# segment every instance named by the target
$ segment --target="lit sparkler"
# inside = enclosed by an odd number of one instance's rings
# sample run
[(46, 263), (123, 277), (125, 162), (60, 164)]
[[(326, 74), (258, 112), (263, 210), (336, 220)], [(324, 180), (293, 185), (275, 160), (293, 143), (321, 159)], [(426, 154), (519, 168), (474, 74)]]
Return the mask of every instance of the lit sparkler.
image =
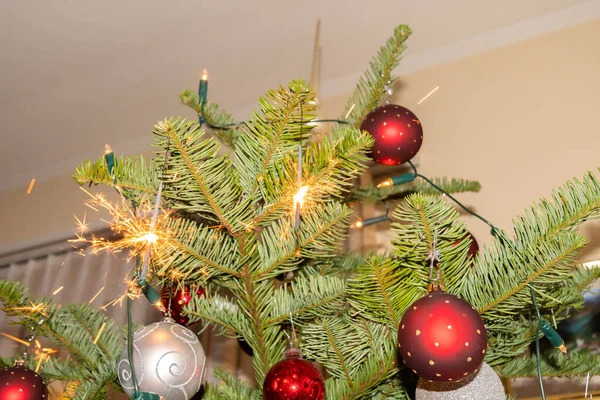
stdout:
[(299, 229), (300, 221), (300, 210), (302, 206), (304, 203), (304, 198), (309, 188), (307, 185), (300, 187), (300, 188), (297, 193), (293, 196), (294, 205), (294, 209), (296, 217), (295, 224), (295, 229), (297, 230)]

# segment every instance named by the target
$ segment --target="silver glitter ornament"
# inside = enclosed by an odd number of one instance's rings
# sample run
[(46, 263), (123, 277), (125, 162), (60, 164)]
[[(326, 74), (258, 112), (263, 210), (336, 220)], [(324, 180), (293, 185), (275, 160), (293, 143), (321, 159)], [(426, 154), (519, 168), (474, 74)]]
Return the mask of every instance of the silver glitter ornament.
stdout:
[[(144, 327), (134, 333), (133, 338), (132, 359), (137, 380), (139, 391), (153, 393), (170, 400), (188, 400), (199, 391), (203, 381), (206, 363), (206, 356), (198, 337), (190, 330), (174, 322), (169, 317), (163, 320)], [(127, 354), (127, 345), (121, 353), (118, 369), (119, 380), (124, 390), (131, 399), (134, 393), (134, 386)]]
[(501, 380), (492, 368), (484, 362), (481, 366), (480, 370), (469, 377), (463, 380), (456, 382), (432, 382), (422, 378), (419, 379), (416, 391), (416, 400), (506, 400), (506, 395)]

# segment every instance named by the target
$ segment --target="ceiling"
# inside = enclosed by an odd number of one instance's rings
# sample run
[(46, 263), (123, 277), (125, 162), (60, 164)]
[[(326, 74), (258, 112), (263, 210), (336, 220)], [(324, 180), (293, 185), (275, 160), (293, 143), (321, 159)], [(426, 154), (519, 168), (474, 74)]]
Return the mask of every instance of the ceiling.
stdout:
[(118, 153), (140, 152), (146, 149), (151, 139), (149, 134), (155, 121), (171, 115), (194, 116), (177, 101), (182, 88), (196, 88), (201, 68), (208, 68), (210, 76), (209, 98), (243, 119), (259, 96), (268, 89), (298, 77), (309, 78), (316, 20), (321, 19), (321, 97), (351, 90), (367, 63), (397, 24), (408, 23), (414, 31), (400, 71), (405, 73), (463, 56), (600, 17), (600, 0), (452, 0), (381, 0), (370, 3), (356, 0), (308, 0), (292, 2), (281, 0), (183, 0), (168, 2), (161, 0), (52, 0), (2, 1), (0, 5), (0, 111), (2, 142), (0, 149), (0, 192), (28, 186), (32, 177), (41, 180), (71, 173), (79, 162), (101, 155), (106, 142)]

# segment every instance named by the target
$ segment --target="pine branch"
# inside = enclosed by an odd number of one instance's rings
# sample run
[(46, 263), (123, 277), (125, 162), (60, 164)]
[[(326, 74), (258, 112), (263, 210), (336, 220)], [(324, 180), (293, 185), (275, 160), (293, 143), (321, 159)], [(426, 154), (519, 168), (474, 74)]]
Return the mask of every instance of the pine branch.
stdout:
[[(294, 153), (300, 143), (304, 143), (310, 129), (309, 123), (316, 115), (316, 106), (314, 100), (314, 95), (303, 80), (298, 80), (290, 83), (288, 88), (281, 87), (277, 90), (270, 90), (265, 97), (260, 98), (261, 113), (255, 111), (236, 142), (236, 150), (233, 163), (240, 175), (240, 185), (248, 196), (255, 199), (261, 198), (268, 204), (272, 203), (273, 198), (278, 199), (282, 194), (278, 179), (278, 162)], [(255, 196), (258, 190), (260, 196)]]
[[(442, 193), (428, 183), (420, 179), (415, 180), (415, 181), (391, 187), (383, 188), (378, 188), (374, 185), (357, 188), (352, 191), (351, 201), (368, 202), (373, 202), (391, 199), (403, 198), (410, 194), (418, 192), (418, 193), (434, 195), (441, 195)], [(449, 193), (474, 192), (478, 192), (481, 188), (480, 182), (454, 178), (450, 179), (445, 178), (432, 178), (433, 182), (444, 190)]]
[(160, 154), (155, 158), (158, 165), (166, 165), (165, 179), (170, 178), (163, 191), (168, 198), (173, 199), (171, 207), (193, 214), (200, 214), (203, 218), (220, 224), (230, 232), (234, 232), (238, 227), (239, 222), (230, 216), (227, 211), (235, 207), (241, 195), (237, 175), (231, 173), (231, 160), (224, 156), (218, 156), (219, 144), (212, 138), (204, 139), (205, 132), (199, 128), (198, 123), (177, 119), (171, 119), (157, 123), (154, 131), (156, 145), (172, 153), (168, 155)]
[(397, 332), (402, 312), (419, 297), (418, 280), (408, 269), (400, 268), (397, 263), (390, 259), (379, 256), (375, 256), (369, 259), (357, 269), (355, 274), (349, 279), (348, 286), (349, 303), (362, 317), (388, 326), (393, 331)]
[[(577, 352), (570, 352), (567, 356), (554, 350), (550, 352), (542, 354), (541, 362), (542, 368), (542, 375), (545, 377), (567, 377), (571, 378), (580, 377), (585, 377), (589, 372), (591, 376), (600, 375), (600, 355), (598, 354), (583, 351)], [(537, 358), (534, 356), (530, 358), (517, 358), (510, 361), (496, 371), (502, 376), (509, 378), (537, 377)]]
[[(73, 176), (74, 180), (81, 186), (95, 184), (93, 185), (101, 184), (114, 188), (126, 198), (132, 201), (136, 204), (140, 204), (149, 196), (155, 196), (157, 192), (159, 176), (157, 163), (153, 160), (147, 160), (142, 156), (121, 156), (117, 157), (113, 171), (113, 175), (110, 174), (104, 157), (100, 157), (96, 162), (86, 161), (78, 166)], [(165, 198), (170, 197), (166, 193)]]
[(258, 389), (254, 389), (249, 387), (231, 375), (219, 368), (215, 368), (215, 376), (219, 378), (224, 383), (215, 388), (209, 387), (203, 398), (206, 400), (216, 399), (223, 400), (258, 400), (262, 399), (262, 391)]
[[(124, 339), (122, 329), (100, 312), (86, 304), (82, 305), (74, 304), (59, 308), (46, 299), (33, 303), (29, 301), (25, 295), (25, 288), (17, 282), (0, 281), (0, 300), (4, 306), (3, 310), (9, 315), (19, 317), (19, 324), (26, 326), (33, 326), (37, 335), (46, 337), (52, 342), (70, 353), (74, 357), (67, 366), (57, 361), (47, 362), (41, 371), (43, 376), (46, 370), (50, 378), (54, 377), (73, 381), (75, 385), (91, 390), (87, 395), (85, 391), (76, 390), (73, 398), (81, 398), (85, 395), (89, 397), (93, 393), (102, 393), (106, 384), (116, 379), (116, 361), (123, 347)], [(102, 325), (104, 325), (103, 333), (94, 341)], [(38, 326), (38, 321), (43, 318), (45, 322)], [(103, 398), (99, 395), (93, 398)]]
[[(353, 93), (347, 102), (340, 119), (346, 119), (353, 127), (358, 128), (368, 113), (374, 109), (384, 97), (384, 87), (389, 81), (393, 82), (391, 75), (393, 71), (398, 64), (402, 54), (405, 49), (405, 42), (412, 33), (411, 29), (406, 25), (399, 25), (395, 29), (393, 34), (381, 48), (378, 53), (372, 60), (369, 68), (360, 79)], [(353, 108), (352, 112), (349, 111)]]
[(191, 108), (197, 113), (199, 118), (203, 116), (210, 126), (220, 128), (211, 128), (211, 132), (224, 144), (230, 148), (235, 148), (235, 142), (240, 133), (240, 126), (229, 126), (235, 122), (233, 116), (224, 111), (219, 111), (219, 106), (211, 102), (206, 102), (203, 108), (198, 94), (190, 90), (186, 89), (180, 95), (180, 99), (182, 103)]
[(279, 324), (289, 320), (291, 314), (295, 323), (301, 324), (321, 316), (333, 315), (344, 307), (345, 293), (345, 288), (344, 281), (337, 277), (326, 277), (316, 276), (304, 277), (298, 276), (289, 289), (285, 286), (281, 287), (275, 291), (270, 307), (266, 311), (270, 312), (271, 316), (270, 320), (266, 324), (267, 326)]
[(208, 297), (200, 297), (195, 296), (183, 309), (185, 313), (190, 319), (190, 323), (201, 321), (205, 322), (204, 329), (211, 325), (215, 327), (219, 333), (232, 337), (240, 337), (247, 338), (251, 336), (251, 329), (245, 315), (240, 311), (239, 307), (228, 298), (212, 292)]
[(239, 268), (239, 256), (236, 242), (232, 236), (219, 229), (204, 226), (193, 221), (182, 218), (171, 218), (164, 229), (169, 232), (169, 236), (164, 253), (169, 255), (164, 259), (160, 260), (160, 264), (155, 273), (159, 276), (168, 275), (169, 280), (174, 271), (183, 280), (204, 282), (217, 277), (226, 276), (233, 276), (240, 277), (239, 271), (231, 268)]
[[(401, 267), (409, 269), (417, 276), (420, 283), (422, 293), (426, 293), (430, 270), (430, 263), (426, 260), (434, 246), (434, 240), (436, 240), (436, 248), (440, 253), (440, 281), (449, 293), (455, 293), (462, 282), (460, 277), (472, 269), (467, 260), (469, 243), (461, 240), (467, 233), (463, 222), (458, 220), (459, 215), (455, 208), (442, 198), (417, 193), (409, 196), (405, 201), (401, 202), (393, 213), (393, 217), (398, 222), (392, 223), (392, 230), (396, 236), (391, 240), (394, 247), (394, 253)], [(433, 277), (436, 277), (437, 271), (433, 270)]]
[(316, 360), (324, 365), (332, 378), (326, 382), (328, 398), (343, 399), (352, 399), (365, 398), (378, 384), (396, 373), (397, 369), (396, 335), (387, 327), (360, 319), (352, 320), (346, 317), (323, 319), (315, 323), (306, 325), (303, 330), (304, 343), (302, 347), (307, 358)]

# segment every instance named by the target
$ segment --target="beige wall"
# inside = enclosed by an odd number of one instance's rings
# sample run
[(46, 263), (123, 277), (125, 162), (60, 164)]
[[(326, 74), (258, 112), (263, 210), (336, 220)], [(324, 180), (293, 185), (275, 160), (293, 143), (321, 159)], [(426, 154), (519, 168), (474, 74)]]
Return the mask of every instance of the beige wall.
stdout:
[[(520, 213), (534, 200), (546, 195), (566, 180), (600, 166), (600, 53), (597, 40), (600, 36), (600, 19), (586, 24), (425, 70), (403, 77), (395, 95), (396, 102), (413, 110), (422, 121), (425, 132), (425, 142), (419, 154), (420, 171), (426, 175), (460, 177), (479, 180), (483, 186), (481, 193), (460, 195), (460, 199), (474, 208), (501, 228), (510, 229), (511, 219)], [(73, 215), (83, 215), (85, 195), (69, 177), (36, 183), (31, 195), (26, 195), (26, 188), (0, 195), (0, 253), (10, 249), (68, 235), (74, 227)], [(490, 241), (487, 225), (467, 217), (469, 228), (481, 244)], [(330, 117), (338, 114), (348, 95), (323, 99), (324, 113)], [(420, 105), (415, 103), (437, 85), (440, 89)], [(600, 257), (600, 251), (584, 256), (586, 260)], [(98, 217), (88, 212), (88, 220), (99, 224)], [(589, 226), (584, 232), (591, 237), (594, 230)]]

